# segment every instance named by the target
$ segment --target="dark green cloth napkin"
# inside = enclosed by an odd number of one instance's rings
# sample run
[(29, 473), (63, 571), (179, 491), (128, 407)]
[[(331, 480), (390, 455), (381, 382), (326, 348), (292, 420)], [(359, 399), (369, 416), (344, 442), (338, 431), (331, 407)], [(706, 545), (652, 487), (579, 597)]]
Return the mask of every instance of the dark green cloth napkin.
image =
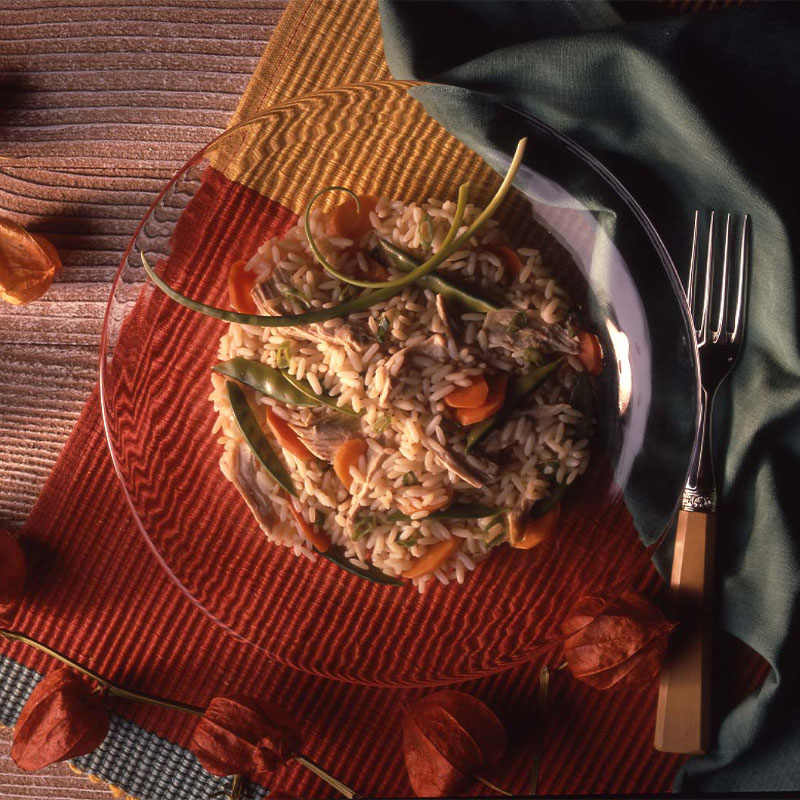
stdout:
[[(715, 749), (707, 756), (690, 758), (675, 787), (688, 792), (800, 790), (800, 464), (800, 322), (797, 311), (800, 270), (800, 214), (798, 207), (800, 131), (800, 6), (793, 3), (765, 3), (677, 17), (625, 22), (625, 4), (562, 2), (407, 2), (380, 0), (386, 56), (394, 77), (427, 80), (482, 91), (523, 109), (570, 136), (598, 157), (628, 188), (654, 222), (679, 268), (687, 264), (693, 210), (710, 208), (752, 215), (753, 231), (751, 291), (745, 347), (732, 379), (717, 398), (717, 471), (719, 497), (717, 581), (721, 593), (719, 623), (765, 657), (773, 669), (762, 688), (723, 719)], [(464, 92), (443, 101), (440, 92), (420, 88), (414, 94), (456, 134), (483, 124)]]

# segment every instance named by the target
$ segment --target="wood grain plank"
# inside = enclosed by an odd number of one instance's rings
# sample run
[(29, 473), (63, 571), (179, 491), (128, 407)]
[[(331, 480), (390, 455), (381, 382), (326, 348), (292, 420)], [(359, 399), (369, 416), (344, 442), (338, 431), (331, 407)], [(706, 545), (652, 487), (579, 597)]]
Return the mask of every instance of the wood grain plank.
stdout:
[(0, 0), (0, 213), (48, 236), (59, 250), (65, 267), (44, 299), (24, 308), (0, 305), (0, 524), (18, 526), (26, 517), (96, 379), (99, 339), (109, 286), (127, 242), (163, 183), (192, 153), (224, 129), (286, 4), (285, 0), (216, 0), (209, 3), (100, 0)]

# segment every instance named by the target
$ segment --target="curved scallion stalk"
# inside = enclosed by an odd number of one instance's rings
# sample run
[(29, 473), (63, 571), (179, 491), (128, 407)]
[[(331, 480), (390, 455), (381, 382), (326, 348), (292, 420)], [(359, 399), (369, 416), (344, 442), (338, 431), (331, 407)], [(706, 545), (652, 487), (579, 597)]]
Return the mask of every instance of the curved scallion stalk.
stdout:
[(464, 233), (457, 237), (451, 245), (451, 252), (454, 252), (476, 232), (495, 212), (511, 188), (517, 172), (522, 161), (528, 138), (521, 138), (518, 143), (513, 157), (503, 181), (491, 201)]
[[(491, 202), (462, 235), (456, 235), (462, 219), (456, 217), (438, 253), (411, 272), (390, 282), (389, 286), (378, 283), (356, 281), (348, 276), (346, 282), (367, 288), (378, 286), (383, 287), (331, 308), (296, 314), (274, 316), (243, 313), (215, 307), (187, 297), (169, 286), (154, 270), (147, 261), (142, 251), (140, 255), (146, 273), (160, 290), (178, 304), (202, 314), (229, 322), (260, 327), (295, 327), (346, 317), (350, 314), (364, 310), (397, 294), (406, 286), (414, 283), (437, 268), (447, 257), (472, 236), (475, 232), (494, 212), (510, 189), (515, 175), (521, 162), (527, 139), (521, 139), (504, 180)], [(459, 188), (459, 206), (463, 197), (466, 206), (466, 183)]]
[[(449, 235), (443, 242), (437, 254), (443, 256), (441, 261), (445, 260), (473, 235), (495, 212), (511, 188), (523, 157), (528, 138), (522, 138), (518, 143), (513, 157), (503, 181), (491, 201), (464, 233), (451, 239)], [(415, 281), (431, 272), (433, 268), (423, 269), (428, 266), (430, 260), (403, 278), (388, 281), (372, 282), (353, 278), (337, 270), (325, 259), (311, 233), (310, 226), (310, 213), (312, 205), (319, 196), (329, 191), (344, 191), (356, 201), (356, 210), (360, 212), (360, 202), (354, 192), (346, 187), (335, 186), (322, 189), (311, 199), (305, 213), (305, 232), (310, 246), (315, 256), (326, 271), (343, 282), (364, 288), (378, 288), (391, 286), (413, 274)], [(461, 220), (456, 216), (451, 230), (460, 227)], [(459, 189), (459, 206), (461, 198), (462, 185)]]
[(391, 285), (360, 296), (352, 300), (330, 308), (295, 314), (277, 316), (249, 314), (218, 308), (186, 297), (168, 285), (153, 269), (141, 251), (140, 255), (145, 271), (158, 288), (173, 300), (183, 306), (202, 314), (229, 322), (262, 327), (295, 327), (347, 316), (352, 313), (364, 310), (397, 294), (404, 288), (438, 267), (446, 258), (445, 244), (449, 246), (455, 238), (462, 219), (466, 201), (468, 184), (463, 184), (459, 190), (459, 202), (453, 222), (440, 252), (430, 258), (416, 269), (393, 281)]
[(367, 281), (351, 277), (333, 267), (325, 258), (314, 238), (310, 228), (310, 211), (315, 200), (325, 192), (335, 190), (344, 191), (356, 200), (357, 210), (360, 208), (357, 196), (350, 190), (344, 187), (327, 187), (319, 191), (310, 201), (305, 214), (305, 231), (308, 242), (315, 256), (325, 271), (345, 283), (363, 288), (380, 289), (401, 288), (414, 282), (431, 272), (443, 262), (451, 251), (466, 209), (469, 181), (459, 186), (457, 205), (452, 225), (438, 253), (407, 274), (387, 281)]

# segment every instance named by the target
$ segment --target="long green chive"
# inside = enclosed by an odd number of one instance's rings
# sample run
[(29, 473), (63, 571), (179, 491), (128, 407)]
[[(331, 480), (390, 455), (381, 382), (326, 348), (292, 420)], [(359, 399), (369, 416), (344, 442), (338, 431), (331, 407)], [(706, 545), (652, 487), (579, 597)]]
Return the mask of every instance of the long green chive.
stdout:
[(313, 204), (321, 195), (330, 191), (342, 191), (354, 198), (359, 212), (360, 204), (357, 196), (349, 189), (337, 186), (325, 188), (316, 193), (309, 203), (305, 215), (305, 231), (308, 242), (315, 256), (325, 271), (345, 283), (364, 288), (381, 289), (401, 289), (436, 269), (447, 257), (455, 240), (465, 212), (468, 194), (469, 182), (459, 185), (457, 204), (452, 225), (439, 251), (416, 269), (402, 276), (385, 281), (366, 281), (354, 278), (339, 271), (329, 263), (322, 253), (311, 232), (310, 215)]
[[(353, 300), (330, 308), (311, 311), (305, 313), (274, 316), (242, 313), (212, 306), (185, 296), (168, 285), (153, 269), (142, 251), (140, 256), (146, 273), (157, 287), (172, 300), (185, 307), (211, 317), (240, 324), (272, 328), (301, 326), (346, 317), (352, 313), (364, 310), (395, 295), (405, 287), (431, 272), (476, 231), (494, 212), (509, 190), (521, 162), (527, 139), (521, 139), (518, 144), (516, 152), (506, 175), (493, 199), (476, 220), (461, 236), (455, 236), (462, 220), (456, 218), (438, 253), (418, 268), (397, 279), (393, 284), (359, 296)], [(369, 287), (381, 286), (381, 283), (357, 282), (345, 275), (347, 283)], [(459, 201), (466, 190), (463, 185), (459, 190)]]
[[(378, 288), (404, 285), (415, 281), (431, 272), (461, 245), (469, 240), (494, 213), (512, 186), (514, 178), (521, 164), (527, 141), (525, 137), (519, 141), (513, 158), (505, 176), (493, 198), (472, 224), (460, 235), (456, 236), (454, 232), (461, 226), (469, 183), (462, 184), (459, 188), (458, 200), (453, 223), (437, 254), (403, 277), (381, 282), (361, 281), (338, 271), (325, 259), (311, 233), (310, 220), (311, 208), (318, 197), (329, 191), (343, 191), (355, 200), (357, 213), (360, 211), (360, 201), (353, 191), (345, 187), (327, 187), (319, 191), (310, 201), (305, 214), (305, 231), (309, 244), (320, 263), (327, 272), (346, 283), (366, 288)], [(413, 276), (413, 280), (407, 280)]]

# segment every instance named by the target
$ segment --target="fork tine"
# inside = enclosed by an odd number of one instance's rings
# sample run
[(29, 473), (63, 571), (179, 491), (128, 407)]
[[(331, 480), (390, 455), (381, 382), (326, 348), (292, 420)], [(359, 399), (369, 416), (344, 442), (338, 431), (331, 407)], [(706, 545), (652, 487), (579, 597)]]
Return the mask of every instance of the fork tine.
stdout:
[(702, 345), (707, 341), (709, 324), (710, 312), (711, 291), (713, 286), (714, 266), (714, 239), (716, 214), (712, 210), (710, 220), (708, 238), (705, 281), (703, 295), (703, 304), (702, 309), (701, 322), (698, 334), (698, 345)]
[(726, 327), (729, 292), (730, 250), (730, 243), (731, 213), (726, 214), (722, 267), (722, 274), (720, 290), (719, 308), (716, 325), (712, 332), (712, 340), (715, 344), (725, 332)]
[(731, 341), (738, 343), (744, 329), (744, 316), (743, 311), (746, 301), (748, 276), (750, 220), (749, 215), (745, 214), (743, 220), (738, 269), (738, 285), (733, 329), (731, 333)]
[(699, 210), (696, 210), (694, 217), (694, 226), (688, 280), (686, 292), (687, 298), (687, 303), (692, 321), (694, 318), (694, 296), (696, 291), (697, 273), (698, 228), (699, 226)]

